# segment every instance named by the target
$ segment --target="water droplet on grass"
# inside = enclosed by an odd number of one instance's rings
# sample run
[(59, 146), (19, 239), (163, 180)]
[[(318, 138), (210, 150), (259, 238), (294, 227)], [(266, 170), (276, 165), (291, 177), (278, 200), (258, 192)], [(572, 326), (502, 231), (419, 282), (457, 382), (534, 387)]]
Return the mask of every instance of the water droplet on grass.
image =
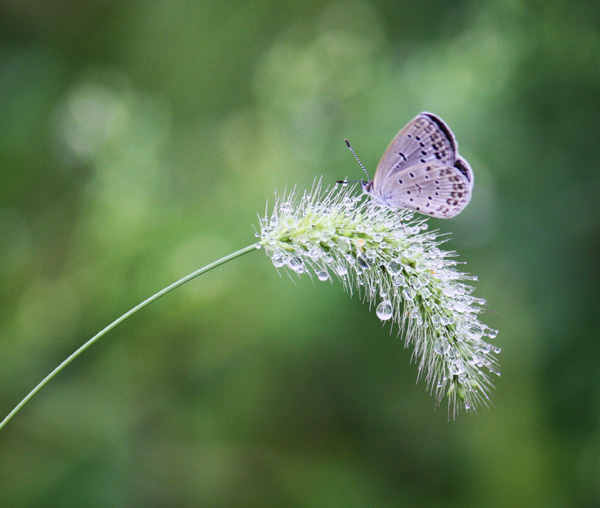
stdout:
[(346, 276), (348, 272), (346, 267), (343, 265), (338, 265), (335, 269), (337, 274), (341, 277), (345, 277)]
[(316, 273), (317, 276), (320, 281), (325, 281), (329, 279), (329, 276), (327, 272), (319, 270)]
[(369, 267), (369, 263), (368, 261), (364, 256), (360, 255), (357, 258), (357, 262), (360, 267), (364, 269), (368, 268)]
[(393, 308), (390, 300), (384, 300), (377, 306), (376, 313), (377, 317), (381, 320), (384, 321), (388, 320), (392, 317), (393, 313)]
[(416, 290), (415, 292), (412, 288), (406, 287), (405, 287), (402, 292), (403, 298), (408, 301), (412, 301), (416, 294)]
[(400, 273), (402, 267), (401, 266), (398, 262), (395, 261), (391, 261), (387, 266), (388, 270), (392, 276), (396, 275)]
[(434, 345), (434, 349), (436, 353), (441, 355), (446, 353), (449, 349), (449, 345), (448, 340), (444, 337), (439, 337), (436, 341)]

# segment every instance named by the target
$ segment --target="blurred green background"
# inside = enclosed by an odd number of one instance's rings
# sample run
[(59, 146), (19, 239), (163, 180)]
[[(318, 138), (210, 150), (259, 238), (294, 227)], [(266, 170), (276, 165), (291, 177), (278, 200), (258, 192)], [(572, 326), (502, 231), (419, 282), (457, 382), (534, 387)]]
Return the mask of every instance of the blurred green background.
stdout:
[(399, 507), (594, 507), (600, 505), (599, 253), (600, 5), (597, 1), (314, 1), (237, 1), (11, 0), (0, 3), (0, 278), (0, 409), (3, 417), (52, 368), (115, 317), (174, 280), (253, 241), (257, 218), (276, 189), (310, 187), (314, 179), (361, 178), (363, 174), (343, 144), (348, 137), (371, 173), (394, 134), (420, 110), (434, 111), (448, 121), (475, 173), (474, 198), (465, 212), (452, 221), (432, 221), (432, 226), (453, 234), (447, 247), (458, 251), (467, 271), (479, 275), (476, 294), (490, 302), (482, 321), (500, 331), (502, 376), (497, 378), (492, 407), (452, 422), (417, 379), (410, 352), (358, 298), (349, 298), (339, 285), (281, 278), (261, 251), (249, 254), (174, 292), (119, 326), (52, 382), (0, 433), (0, 506), (5, 507)]

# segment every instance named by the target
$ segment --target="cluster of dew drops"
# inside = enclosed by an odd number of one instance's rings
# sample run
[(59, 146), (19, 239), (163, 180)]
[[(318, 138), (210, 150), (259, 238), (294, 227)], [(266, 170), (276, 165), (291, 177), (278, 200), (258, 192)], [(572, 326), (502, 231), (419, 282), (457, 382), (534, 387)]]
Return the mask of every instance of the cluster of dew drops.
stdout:
[[(499, 332), (479, 322), (477, 315), (485, 301), (470, 295), (474, 288), (455, 279), (478, 280), (475, 276), (463, 274), (453, 269), (455, 262), (443, 258), (446, 254), (435, 246), (431, 246), (420, 254), (427, 261), (415, 263), (415, 268), (405, 265), (404, 270), (412, 273), (405, 276), (394, 273), (402, 269), (393, 261), (387, 264), (388, 272), (392, 273), (392, 279), (395, 284), (402, 286), (401, 295), (405, 308), (405, 314), (424, 332), (431, 327), (436, 338), (432, 349), (441, 362), (449, 366), (447, 372), (439, 378), (437, 386), (440, 390), (449, 378), (455, 379), (463, 385), (473, 371), (485, 367), (491, 372), (500, 375), (496, 360), (490, 355), (500, 353), (501, 349), (486, 342), (484, 338), (494, 339)], [(382, 322), (394, 318), (394, 303), (383, 288), (379, 293), (381, 300), (376, 309), (376, 315)], [(437, 287), (444, 300), (436, 302), (432, 295)], [(434, 273), (440, 278), (437, 282), (428, 275)], [(426, 234), (427, 240), (432, 240), (434, 236)], [(417, 297), (423, 309), (416, 304)], [(465, 365), (465, 358), (470, 366)]]
[[(486, 337), (494, 340), (499, 332), (480, 322), (477, 317), (486, 303), (484, 299), (472, 296), (473, 287), (461, 281), (476, 281), (478, 277), (459, 272), (455, 267), (457, 262), (447, 257), (453, 254), (440, 250), (434, 243), (436, 235), (427, 233), (423, 237), (430, 245), (423, 244), (424, 249), (417, 244), (418, 257), (412, 256), (410, 252), (405, 252), (406, 257), (416, 260), (413, 265), (405, 264), (401, 295), (405, 308), (405, 315), (410, 318), (423, 334), (429, 329), (435, 340), (433, 344), (434, 357), (429, 359), (435, 361), (436, 355), (440, 364), (448, 365), (448, 369), (438, 378), (437, 388), (441, 389), (447, 381), (452, 380), (464, 385), (471, 378), (477, 377), (478, 370), (484, 367), (496, 375), (500, 375), (494, 354), (499, 354), (502, 350), (486, 342)], [(393, 315), (393, 304), (383, 290), (379, 295), (383, 298), (376, 310), (377, 316), (383, 321), (391, 319)], [(394, 271), (394, 267), (388, 265), (388, 271)], [(393, 275), (394, 283), (397, 276)]]
[[(438, 249), (436, 233), (427, 233), (428, 224), (425, 219), (410, 222), (412, 216), (411, 212), (379, 210), (373, 218), (364, 218), (372, 211), (359, 203), (362, 198), (346, 194), (339, 198), (330, 194), (320, 201), (311, 201), (311, 194), (304, 194), (298, 206), (293, 207), (290, 201), (280, 201), (276, 206), (271, 217), (260, 218), (261, 232), (255, 235), (264, 240), (275, 268), (287, 267), (298, 275), (313, 272), (320, 281), (331, 280), (330, 269), (351, 292), (354, 283), (371, 303), (380, 300), (375, 309), (377, 317), (383, 322), (393, 319), (399, 323), (407, 317), (424, 333), (431, 328), (436, 337), (433, 350), (442, 362), (450, 366), (446, 376), (439, 380), (438, 388), (452, 375), (464, 382), (469, 371), (483, 367), (499, 375), (494, 355), (501, 351), (484, 341), (484, 337), (495, 338), (498, 332), (479, 322), (477, 314), (486, 301), (471, 295), (474, 288), (457, 280), (478, 280), (455, 269), (457, 262), (447, 258), (452, 254)], [(340, 236), (336, 226), (342, 216), (350, 217), (349, 221), (356, 235), (365, 239), (365, 250), (356, 248), (348, 237)], [(272, 240), (284, 231), (292, 248), (286, 250)], [(385, 233), (375, 230), (369, 222), (383, 224)], [(404, 316), (400, 317), (399, 302), (404, 304)], [(362, 213), (363, 220), (352, 220)], [(465, 367), (465, 358), (471, 368)]]
[[(362, 201), (360, 197), (346, 195), (337, 202), (325, 204), (310, 202), (310, 195), (306, 195), (298, 207), (294, 209), (289, 201), (280, 203), (275, 209), (271, 218), (261, 218), (261, 233), (256, 233), (256, 237), (271, 238), (283, 225), (291, 231), (298, 226), (306, 227), (307, 221), (306, 216), (310, 216), (309, 223), (315, 228), (300, 234), (293, 234), (294, 249), (283, 249), (274, 242), (267, 243), (271, 259), (276, 268), (286, 267), (298, 274), (313, 272), (321, 282), (331, 280), (330, 271), (334, 272), (341, 281), (351, 286), (354, 281), (358, 288), (370, 287), (371, 298), (375, 293), (380, 280), (373, 280), (373, 272), (368, 269), (374, 264), (386, 264), (377, 252), (385, 249), (389, 251), (393, 247), (384, 240), (384, 233), (372, 229), (367, 220), (351, 221), (352, 233), (358, 237), (362, 237), (362, 244), (356, 245), (357, 238), (353, 239), (340, 235), (334, 222), (342, 215), (352, 216), (367, 212), (365, 208), (357, 204)], [(388, 218), (386, 236), (396, 235), (398, 240), (402, 240), (412, 233), (414, 235), (427, 228), (425, 223), (410, 227)], [(397, 282), (401, 279), (401, 258), (386, 265), (389, 273), (397, 275)], [(393, 317), (393, 310), (389, 302), (390, 309), (386, 312), (386, 302), (382, 302), (378, 309), (377, 315), (384, 321)], [(376, 247), (362, 249), (367, 240)], [(406, 288), (406, 297), (411, 298), (411, 288)], [(395, 227), (402, 227), (402, 232), (393, 233)]]

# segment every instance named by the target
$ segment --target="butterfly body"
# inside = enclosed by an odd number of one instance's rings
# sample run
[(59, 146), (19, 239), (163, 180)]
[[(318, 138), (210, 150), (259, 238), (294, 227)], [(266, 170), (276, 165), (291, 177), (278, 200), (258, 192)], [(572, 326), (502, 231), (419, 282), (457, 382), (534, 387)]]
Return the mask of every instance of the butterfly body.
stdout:
[(451, 218), (461, 212), (470, 201), (473, 184), (473, 172), (467, 161), (458, 154), (458, 145), (452, 132), (442, 119), (431, 113), (424, 112), (418, 115), (401, 130), (391, 142), (378, 164), (373, 181), (360, 182), (362, 189), (379, 203), (393, 209), (406, 208), (438, 218)]

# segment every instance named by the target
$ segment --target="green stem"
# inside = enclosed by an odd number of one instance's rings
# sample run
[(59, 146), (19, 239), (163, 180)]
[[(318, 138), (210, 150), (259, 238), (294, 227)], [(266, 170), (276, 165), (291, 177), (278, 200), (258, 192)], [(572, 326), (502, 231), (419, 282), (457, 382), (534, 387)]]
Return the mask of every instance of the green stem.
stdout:
[(81, 346), (69, 356), (52, 371), (39, 383), (21, 401), (4, 419), (0, 424), (0, 430), (4, 427), (21, 408), (42, 388), (62, 370), (99, 339), (116, 326), (143, 308), (171, 291), (210, 270), (222, 265), (227, 262), (257, 249), (256, 243), (224, 257), (206, 266), (195, 271), (161, 290), (131, 309), (107, 326)]

